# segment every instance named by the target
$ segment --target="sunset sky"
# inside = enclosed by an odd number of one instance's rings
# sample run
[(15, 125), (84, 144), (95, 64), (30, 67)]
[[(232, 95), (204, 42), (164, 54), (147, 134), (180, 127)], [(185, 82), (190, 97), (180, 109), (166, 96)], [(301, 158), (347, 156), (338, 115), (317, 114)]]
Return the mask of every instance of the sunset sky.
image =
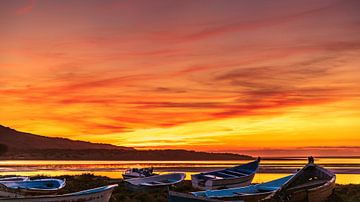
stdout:
[(2, 0), (0, 4), (0, 124), (19, 130), (47, 136), (106, 143), (145, 149), (187, 149), (203, 151), (236, 152), (246, 154), (266, 156), (303, 155), (360, 155), (360, 0), (325, 0), (279, 1), (257, 0), (131, 0), (125, 1), (95, 0), (65, 1), (29, 0)]

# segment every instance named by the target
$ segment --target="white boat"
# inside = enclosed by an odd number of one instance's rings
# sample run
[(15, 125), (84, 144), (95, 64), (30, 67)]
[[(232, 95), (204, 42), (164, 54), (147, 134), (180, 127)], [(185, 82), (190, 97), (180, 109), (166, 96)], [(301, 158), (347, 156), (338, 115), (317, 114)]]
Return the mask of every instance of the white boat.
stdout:
[[(65, 187), (65, 180), (53, 179), (35, 179), (37, 180), (16, 181), (0, 181), (1, 186), (0, 188), (3, 192), (7, 192), (14, 193), (22, 195), (29, 194), (50, 194), (56, 192)], [(0, 193), (0, 196), (2, 196), (2, 193)]]
[(209, 172), (205, 172), (197, 174), (191, 176), (192, 182), (192, 186), (201, 190), (207, 190), (220, 189), (238, 187), (250, 185), (259, 167), (260, 157), (258, 159), (249, 163), (229, 168)]
[(59, 195), (52, 195), (30, 196), (20, 196), (16, 198), (13, 197), (9, 198), (0, 198), (0, 201), (17, 202), (81, 202), (108, 202), (110, 199), (113, 189), (119, 185), (115, 184), (114, 185), (110, 185), (82, 191), (67, 194)]
[(10, 181), (26, 181), (31, 179), (28, 177), (21, 176), (17, 176), (15, 177), (1, 177), (0, 180), (0, 184), (1, 182)]
[(149, 177), (155, 175), (157, 175), (153, 173), (153, 169), (152, 167), (150, 168), (133, 168), (126, 170), (122, 175), (124, 180), (125, 179), (138, 178)]
[(166, 186), (173, 185), (182, 181), (185, 179), (185, 173), (171, 173), (169, 174), (165, 174), (152, 176), (148, 177), (140, 178), (136, 178), (125, 180), (125, 182), (135, 187), (141, 188), (142, 187), (162, 187)]
[(233, 199), (240, 200), (248, 202), (253, 201), (259, 201), (273, 193), (289, 180), (294, 175), (290, 175), (285, 177), (259, 184), (242, 187), (225, 189), (219, 190), (212, 190), (193, 192), (189, 194), (174, 192), (169, 192), (169, 202), (174, 202), (178, 201), (185, 202), (190, 202), (195, 200), (202, 201), (211, 201), (214, 199), (222, 200), (229, 199)]
[(326, 169), (315, 164), (313, 157), (309, 157), (309, 163), (305, 166), (292, 177), (288, 182), (283, 185), (276, 191), (264, 199), (263, 201), (272, 202), (283, 201), (300, 202), (304, 201), (315, 202), (319, 202), (324, 201), (332, 194), (335, 187), (336, 175), (330, 171)]

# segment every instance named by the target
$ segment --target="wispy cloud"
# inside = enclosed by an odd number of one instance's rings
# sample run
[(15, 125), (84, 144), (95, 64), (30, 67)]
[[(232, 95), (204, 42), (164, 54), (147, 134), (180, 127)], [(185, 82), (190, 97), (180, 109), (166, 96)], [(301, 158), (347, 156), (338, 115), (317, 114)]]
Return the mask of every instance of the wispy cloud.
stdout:
[(219, 23), (219, 25), (209, 25), (203, 28), (199, 31), (187, 34), (182, 35), (177, 33), (172, 33), (171, 31), (163, 32), (157, 32), (154, 34), (154, 38), (159, 39), (169, 39), (175, 42), (189, 42), (211, 38), (220, 36), (231, 33), (238, 32), (250, 31), (260, 29), (266, 29), (266, 28), (292, 22), (297, 20), (301, 20), (305, 18), (326, 10), (333, 8), (339, 5), (339, 1), (322, 7), (306, 10), (288, 15), (258, 20), (250, 21), (242, 21), (235, 23), (231, 23), (229, 24), (226, 22)]
[[(202, 2), (198, 1), (165, 2), (161, 0), (150, 3), (146, 1), (103, 2), (97, 0), (89, 2), (21, 1), (0, 1), (1, 20), (3, 27), (0, 42), (1, 59), (0, 64), (0, 123), (26, 131), (55, 136), (67, 136), (76, 139), (89, 139), (93, 141), (135, 144), (140, 148), (151, 147), (166, 148), (167, 144), (177, 148), (196, 148), (208, 150), (215, 144), (222, 150), (237, 150), (233, 145), (247, 144), (255, 152), (259, 145), (267, 149), (287, 149), (284, 145), (294, 144), (291, 148), (308, 147), (307, 141), (315, 136), (325, 147), (337, 144), (350, 147), (357, 136), (359, 112), (359, 52), (360, 48), (359, 27), (359, 1), (354, 0), (342, 1), (307, 1), (303, 3), (284, 1), (275, 2), (261, 1)], [(293, 133), (304, 138), (293, 141)], [(153, 139), (142, 138), (154, 135)], [(180, 142), (173, 142), (175, 136)]]
[(16, 10), (16, 14), (19, 15), (24, 15), (30, 13), (33, 9), (35, 5), (37, 2), (37, 0), (27, 0), (25, 5), (24, 5)]

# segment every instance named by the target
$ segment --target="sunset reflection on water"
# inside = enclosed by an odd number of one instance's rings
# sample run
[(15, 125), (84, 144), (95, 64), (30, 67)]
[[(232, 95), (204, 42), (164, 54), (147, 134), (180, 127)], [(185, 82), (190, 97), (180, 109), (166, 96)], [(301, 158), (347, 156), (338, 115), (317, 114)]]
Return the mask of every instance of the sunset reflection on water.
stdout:
[[(31, 160), (21, 161), (0, 161), (0, 169), (1, 175), (24, 175), (28, 176), (41, 175), (49, 176), (72, 175), (77, 175), (85, 173), (91, 173), (97, 175), (106, 176), (112, 178), (121, 178), (121, 174), (125, 169), (133, 167), (153, 167), (158, 173), (177, 172), (185, 172), (187, 175), (186, 179), (191, 180), (191, 175), (200, 172), (234, 166), (248, 161), (244, 160), (238, 161), (43, 161)], [(337, 184), (360, 184), (360, 158), (317, 158), (316, 163), (334, 171), (337, 175)], [(306, 158), (301, 158), (297, 159), (265, 159), (261, 161), (261, 166), (260, 171), (256, 174), (253, 183), (259, 183), (264, 182), (285, 176), (294, 172), (299, 168), (306, 164)]]

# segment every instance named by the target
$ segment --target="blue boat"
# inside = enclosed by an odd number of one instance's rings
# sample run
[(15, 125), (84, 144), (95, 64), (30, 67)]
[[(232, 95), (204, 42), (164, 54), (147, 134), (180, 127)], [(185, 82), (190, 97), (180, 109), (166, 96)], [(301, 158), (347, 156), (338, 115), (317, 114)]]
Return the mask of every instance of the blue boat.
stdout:
[(291, 179), (294, 175), (291, 175), (264, 183), (242, 187), (225, 189), (219, 190), (211, 190), (195, 192), (191, 192), (190, 194), (179, 193), (175, 192), (169, 192), (169, 202), (182, 202), (203, 201), (221, 201), (225, 200), (236, 199), (236, 201), (247, 201), (245, 202), (259, 201), (264, 198), (268, 196), (280, 188), (284, 184)]
[(1, 181), (0, 184), (0, 189), (4, 191), (5, 192), (14, 192), (21, 195), (36, 194), (49, 194), (57, 192), (65, 186), (65, 180), (55, 179), (36, 179), (36, 180), (14, 181)]
[(260, 157), (254, 161), (241, 165), (229, 168), (209, 172), (205, 172), (197, 174), (191, 176), (192, 186), (201, 190), (209, 190), (229, 188), (240, 187), (250, 185), (259, 167)]

